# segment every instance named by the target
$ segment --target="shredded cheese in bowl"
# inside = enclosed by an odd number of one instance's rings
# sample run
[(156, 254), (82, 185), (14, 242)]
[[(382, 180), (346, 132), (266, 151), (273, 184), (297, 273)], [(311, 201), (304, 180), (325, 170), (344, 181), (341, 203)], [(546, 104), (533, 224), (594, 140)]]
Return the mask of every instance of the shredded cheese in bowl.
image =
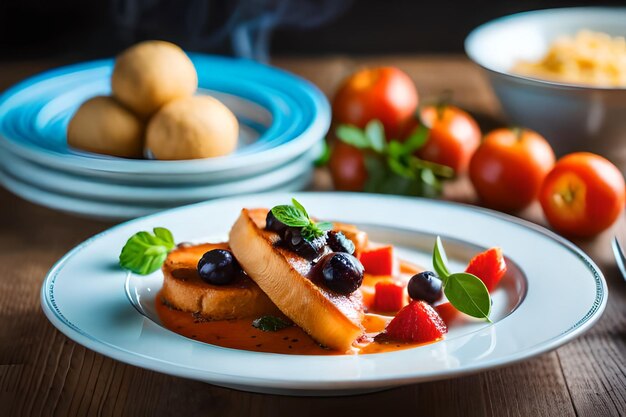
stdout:
[(586, 30), (581, 30), (574, 36), (563, 36), (556, 39), (551, 45), (546, 55), (539, 62), (520, 61), (513, 67), (512, 72), (522, 75), (549, 80), (606, 87), (626, 87), (626, 38), (619, 36), (613, 37), (605, 33)]

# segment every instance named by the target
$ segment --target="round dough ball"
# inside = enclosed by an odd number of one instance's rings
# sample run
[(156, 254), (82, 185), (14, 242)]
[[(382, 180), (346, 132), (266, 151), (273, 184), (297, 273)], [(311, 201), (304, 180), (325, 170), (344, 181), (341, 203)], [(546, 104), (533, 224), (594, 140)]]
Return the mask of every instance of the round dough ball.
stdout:
[(221, 156), (231, 153), (236, 149), (239, 127), (235, 115), (223, 104), (215, 98), (207, 96), (194, 96), (171, 102), (163, 107), (150, 121), (147, 128), (146, 145), (156, 159), (169, 160), (197, 159)]
[(114, 97), (141, 117), (147, 118), (168, 102), (177, 99), (193, 95), (198, 86), (198, 80), (197, 73), (193, 64), (187, 55), (177, 46), (171, 43), (162, 41), (145, 41), (127, 49), (117, 57), (111, 79), (111, 86)]
[(97, 96), (86, 101), (82, 104), (69, 122), (67, 133), (68, 144), (73, 147), (92, 152), (122, 157), (141, 157), (143, 152), (144, 125), (136, 116), (121, 105), (111, 97), (105, 96)]

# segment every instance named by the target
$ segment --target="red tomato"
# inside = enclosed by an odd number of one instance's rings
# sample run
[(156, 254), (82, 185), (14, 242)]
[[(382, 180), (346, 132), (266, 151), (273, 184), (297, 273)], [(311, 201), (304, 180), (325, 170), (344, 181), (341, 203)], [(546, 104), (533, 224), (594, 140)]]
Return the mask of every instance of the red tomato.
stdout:
[(392, 67), (377, 67), (379, 68), (363, 69), (353, 74), (345, 80), (337, 92), (333, 102), (333, 116), (336, 123), (352, 124), (363, 129), (369, 121), (376, 119), (380, 120), (384, 126), (386, 135), (388, 139), (398, 138), (401, 127), (415, 113), (418, 103), (418, 97), (416, 87), (408, 75), (399, 69)]
[(471, 157), (480, 143), (481, 135), (480, 128), (472, 116), (457, 107), (449, 105), (441, 106), (430, 105), (423, 108), (420, 113), (422, 122), (431, 129), (427, 140), (423, 147), (418, 150), (417, 155), (421, 158), (433, 162), (448, 166), (454, 169), (456, 173), (462, 173), (466, 171)]
[(580, 152), (567, 155), (559, 160), (544, 181), (539, 197), (544, 212), (548, 221), (554, 229), (563, 234), (570, 236), (590, 237), (608, 228), (624, 210), (626, 195), (624, 177), (614, 165), (603, 157), (588, 152)]
[(554, 152), (546, 140), (536, 132), (526, 129), (501, 128), (493, 131), (487, 135), (471, 160), (469, 174), (477, 193), (486, 206), (505, 211), (513, 211), (521, 209), (528, 205), (538, 196), (543, 180), (553, 166), (555, 159)]
[(337, 140), (333, 147), (328, 166), (330, 171), (335, 188), (344, 191), (362, 191), (367, 179), (367, 170), (362, 152), (357, 148)]

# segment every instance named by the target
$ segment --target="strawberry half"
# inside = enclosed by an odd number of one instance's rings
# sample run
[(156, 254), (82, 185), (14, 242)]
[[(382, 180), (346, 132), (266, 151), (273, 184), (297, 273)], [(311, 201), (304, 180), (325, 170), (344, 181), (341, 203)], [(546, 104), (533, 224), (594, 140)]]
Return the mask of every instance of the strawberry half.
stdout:
[(468, 265), (465, 272), (471, 273), (481, 279), (490, 292), (496, 287), (506, 272), (507, 268), (502, 252), (500, 248), (492, 248), (475, 256), (472, 259)]
[(408, 305), (403, 308), (391, 321), (387, 326), (384, 333), (387, 337), (398, 341), (423, 343), (435, 341), (443, 337), (447, 330), (447, 326), (432, 306), (423, 301), (411, 301)]

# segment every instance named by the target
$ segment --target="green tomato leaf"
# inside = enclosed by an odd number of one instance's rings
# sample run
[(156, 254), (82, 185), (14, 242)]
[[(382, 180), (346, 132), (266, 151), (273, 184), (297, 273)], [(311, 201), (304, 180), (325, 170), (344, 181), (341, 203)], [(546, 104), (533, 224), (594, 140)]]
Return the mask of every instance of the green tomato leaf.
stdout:
[(330, 159), (331, 153), (331, 149), (326, 140), (322, 142), (323, 149), (319, 157), (313, 162), (315, 167), (319, 167), (326, 166), (328, 163)]
[(309, 218), (300, 210), (296, 207), (291, 205), (280, 205), (272, 208), (271, 210), (272, 214), (276, 217), (276, 219), (288, 226), (293, 227), (303, 227), (309, 224)]
[(404, 146), (401, 142), (394, 140), (393, 140), (388, 143), (387, 148), (387, 152), (389, 156), (390, 157), (396, 159), (404, 155), (405, 154), (404, 150)]
[(451, 304), (460, 311), (473, 317), (489, 319), (491, 307), (491, 301), (489, 293), (484, 283), (477, 277), (472, 274), (464, 273), (454, 273), (448, 276), (444, 289), (444, 293)]
[(433, 251), (433, 266), (436, 272), (440, 277), (443, 281), (445, 286), (448, 277), (451, 275), (447, 265), (448, 263), (447, 256), (440, 237), (437, 236), (435, 245)]
[(392, 172), (399, 176), (410, 179), (415, 179), (415, 175), (413, 171), (408, 167), (402, 164), (400, 160), (389, 157), (387, 160), (388, 165)]
[(335, 132), (337, 137), (343, 142), (347, 144), (351, 145), (360, 149), (367, 149), (371, 147), (369, 138), (368, 137), (363, 130), (355, 126), (343, 124), (338, 126)]
[(369, 121), (365, 128), (365, 134), (369, 140), (371, 148), (376, 151), (380, 153), (384, 151), (386, 142), (383, 123), (376, 119)]
[(427, 127), (422, 124), (420, 124), (412, 131), (411, 135), (407, 138), (403, 144), (403, 150), (404, 154), (411, 154), (422, 147), (426, 142), (430, 131)]
[(165, 260), (168, 254), (175, 246), (174, 239), (170, 231), (164, 228), (157, 227), (152, 230), (154, 234), (144, 231), (139, 232), (130, 237), (124, 246), (119, 256), (120, 267), (141, 275), (147, 275), (159, 269)]
[(252, 326), (260, 330), (267, 332), (274, 332), (283, 329), (292, 325), (293, 324), (281, 318), (273, 316), (263, 316), (256, 319), (252, 322)]

